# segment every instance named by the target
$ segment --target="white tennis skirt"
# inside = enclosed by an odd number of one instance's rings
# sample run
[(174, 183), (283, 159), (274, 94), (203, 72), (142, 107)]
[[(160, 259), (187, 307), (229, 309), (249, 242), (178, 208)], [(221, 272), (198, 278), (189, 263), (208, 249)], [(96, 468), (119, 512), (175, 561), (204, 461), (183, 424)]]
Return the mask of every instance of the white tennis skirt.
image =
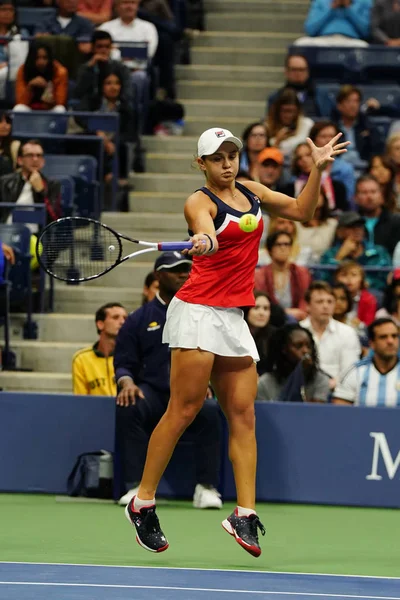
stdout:
[(243, 317), (243, 310), (236, 308), (224, 308), (188, 303), (174, 297), (168, 306), (166, 323), (163, 332), (163, 343), (168, 343), (170, 348), (194, 349), (198, 348), (221, 356), (234, 357), (251, 356), (254, 361), (259, 361), (259, 355), (253, 338)]

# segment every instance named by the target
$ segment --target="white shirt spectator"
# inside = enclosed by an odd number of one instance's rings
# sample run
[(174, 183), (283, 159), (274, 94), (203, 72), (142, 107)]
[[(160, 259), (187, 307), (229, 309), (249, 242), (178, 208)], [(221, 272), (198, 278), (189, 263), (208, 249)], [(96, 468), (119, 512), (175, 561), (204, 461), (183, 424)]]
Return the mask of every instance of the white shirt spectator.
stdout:
[(354, 403), (355, 405), (370, 406), (382, 406), (391, 407), (400, 406), (400, 361), (397, 362), (393, 369), (385, 374), (380, 373), (376, 367), (371, 357), (356, 363), (347, 371), (334, 391), (334, 397), (343, 400)]
[(102, 24), (98, 29), (108, 32), (111, 36), (114, 42), (118, 45), (118, 42), (148, 42), (148, 55), (151, 60), (154, 56), (158, 46), (158, 35), (156, 27), (151, 23), (139, 18), (135, 18), (132, 22), (128, 24), (123, 22), (119, 17), (115, 19)]
[[(30, 181), (26, 180), (23, 188), (22, 189), (21, 193), (16, 202), (17, 205), (30, 205), (34, 206), (34, 200), (32, 186)], [(31, 233), (36, 234), (38, 231), (39, 226), (36, 224), (31, 224), (27, 223), (26, 225), (31, 231)], [(7, 225), (12, 223), (12, 212), (6, 221)]]
[(312, 327), (310, 318), (308, 317), (299, 323), (301, 326), (309, 330), (312, 334), (318, 350), (320, 368), (332, 378), (336, 378), (342, 373), (348, 370), (354, 363), (358, 361), (361, 353), (361, 346), (356, 331), (348, 325), (339, 322), (333, 319), (330, 320), (322, 336), (318, 338)]

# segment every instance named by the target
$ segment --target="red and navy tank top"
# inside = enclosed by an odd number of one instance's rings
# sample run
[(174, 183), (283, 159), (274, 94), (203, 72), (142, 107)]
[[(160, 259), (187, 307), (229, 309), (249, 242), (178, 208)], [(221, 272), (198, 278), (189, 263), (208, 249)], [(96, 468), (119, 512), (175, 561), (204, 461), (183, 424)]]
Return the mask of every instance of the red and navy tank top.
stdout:
[[(205, 187), (200, 189), (217, 205), (217, 213), (214, 220), (214, 224), (219, 245), (218, 251), (212, 255), (194, 256), (192, 269), (188, 280), (175, 296), (185, 302), (226, 308), (254, 306), (254, 274), (258, 259), (258, 252), (260, 240), (263, 230), (263, 222), (260, 205), (260, 199), (241, 183), (235, 182), (236, 188), (245, 195), (252, 207), (246, 212), (238, 211), (228, 205)], [(252, 232), (245, 232), (240, 229), (238, 224), (240, 217), (244, 214), (252, 214), (256, 216), (259, 226)], [(190, 230), (188, 235), (194, 235)]]

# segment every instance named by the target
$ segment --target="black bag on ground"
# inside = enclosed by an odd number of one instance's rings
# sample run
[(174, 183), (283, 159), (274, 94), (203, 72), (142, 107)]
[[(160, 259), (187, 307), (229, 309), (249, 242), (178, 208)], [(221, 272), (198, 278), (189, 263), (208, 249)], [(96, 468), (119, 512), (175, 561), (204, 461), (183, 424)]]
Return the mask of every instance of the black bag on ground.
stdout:
[(112, 491), (113, 481), (113, 459), (112, 454), (106, 451), (96, 451), (98, 452), (87, 453), (79, 455), (67, 481), (67, 487), (68, 495), (77, 497), (77, 496), (93, 498), (109, 499), (113, 497)]

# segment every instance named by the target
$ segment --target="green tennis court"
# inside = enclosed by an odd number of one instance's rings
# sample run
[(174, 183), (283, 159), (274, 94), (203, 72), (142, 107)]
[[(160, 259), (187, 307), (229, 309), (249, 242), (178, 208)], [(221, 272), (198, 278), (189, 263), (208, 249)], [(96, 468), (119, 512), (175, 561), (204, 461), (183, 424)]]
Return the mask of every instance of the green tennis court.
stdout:
[(400, 510), (293, 505), (260, 504), (257, 510), (267, 530), (267, 535), (261, 539), (263, 552), (259, 560), (250, 557), (224, 532), (220, 524), (223, 517), (233, 509), (233, 504), (225, 504), (223, 511), (204, 511), (193, 509), (190, 502), (160, 502), (158, 513), (170, 543), (170, 550), (159, 555), (148, 554), (137, 545), (133, 529), (125, 519), (122, 508), (110, 503), (75, 502), (53, 496), (2, 494), (0, 498), (1, 521), (0, 536), (0, 561), (66, 563), (80, 564), (154, 566), (223, 569), (248, 569), (274, 571), (368, 575), (394, 577), (400, 577)]

